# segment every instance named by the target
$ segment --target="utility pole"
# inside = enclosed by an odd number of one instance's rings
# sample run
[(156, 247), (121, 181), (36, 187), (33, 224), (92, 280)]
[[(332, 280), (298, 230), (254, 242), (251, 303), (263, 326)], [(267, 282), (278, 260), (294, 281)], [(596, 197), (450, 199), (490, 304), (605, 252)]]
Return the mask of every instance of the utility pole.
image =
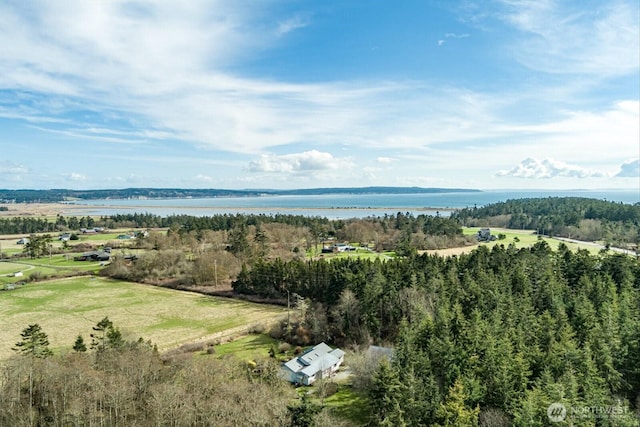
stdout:
[(290, 330), (290, 293), (288, 289), (288, 288), (286, 289), (287, 295), (287, 329)]
[(217, 269), (217, 259), (214, 259), (214, 269), (215, 283), (216, 289), (218, 286)]

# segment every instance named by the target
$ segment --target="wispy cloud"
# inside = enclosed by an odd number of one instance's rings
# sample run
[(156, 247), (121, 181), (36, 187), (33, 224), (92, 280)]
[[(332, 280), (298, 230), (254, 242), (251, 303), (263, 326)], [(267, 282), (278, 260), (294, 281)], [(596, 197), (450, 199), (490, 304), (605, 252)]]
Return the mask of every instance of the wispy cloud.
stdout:
[(75, 172), (71, 172), (73, 173), (63, 174), (64, 179), (68, 181), (75, 182), (82, 182), (87, 181), (87, 176), (83, 174)]
[(458, 33), (446, 33), (444, 38), (448, 38), (461, 39), (470, 37), (470, 34), (466, 33), (456, 34)]
[(283, 35), (299, 29), (303, 28), (309, 25), (311, 23), (308, 19), (298, 15), (278, 23), (278, 27), (277, 31), (279, 35)]
[(377, 157), (376, 161), (379, 163), (384, 164), (389, 164), (395, 161), (395, 159), (391, 157), (387, 157), (381, 156), (382, 157)]
[(516, 41), (513, 51), (520, 62), (528, 67), (549, 73), (587, 74), (597, 76), (614, 76), (636, 72), (640, 66), (640, 28), (638, 24), (639, 6), (637, 1), (595, 2), (594, 7), (578, 2), (564, 2), (552, 0), (501, 0), (502, 10), (498, 12), (498, 17), (509, 23), (523, 33), (523, 37)]
[(29, 169), (25, 166), (8, 160), (3, 160), (5, 161), (0, 161), (0, 175), (20, 175), (29, 173)]
[[(524, 147), (517, 152), (538, 153), (587, 165), (587, 156), (608, 157), (614, 166), (638, 152), (638, 101), (622, 101), (608, 107), (594, 106), (577, 109), (576, 92), (565, 92), (566, 83), (500, 90), (492, 93), (426, 81), (357, 80), (293, 83), (277, 78), (257, 78), (241, 72), (244, 61), (283, 42), (283, 36), (312, 25), (302, 14), (278, 21), (277, 17), (264, 15), (266, 7), (249, 7), (246, 2), (196, 0), (178, 3), (87, 2), (82, 0), (38, 1), (30, 5), (14, 0), (0, 3), (0, 31), (9, 43), (0, 43), (0, 88), (25, 98), (26, 103), (0, 98), (0, 116), (38, 124), (38, 129), (81, 141), (89, 139), (109, 143), (147, 143), (150, 154), (158, 146), (189, 144), (201, 150), (241, 153), (243, 166), (254, 173), (248, 179), (264, 174), (284, 176), (316, 172), (354, 169), (353, 160), (336, 155), (342, 147), (392, 149), (394, 158), (401, 158), (400, 153), (422, 153), (431, 146), (440, 148), (441, 157), (428, 159), (443, 164), (458, 156), (466, 164), (478, 162), (470, 155), (460, 156), (460, 146), (483, 148), (464, 152), (508, 156), (501, 147), (516, 141)], [(633, 2), (615, 2), (596, 13), (588, 9), (568, 11), (552, 1), (503, 1), (498, 12), (492, 8), (486, 11), (519, 31), (512, 51), (525, 66), (550, 73), (574, 73), (596, 78), (638, 71), (638, 37)], [(563, 107), (563, 112), (549, 107), (544, 118), (533, 115), (515, 117), (510, 113), (528, 102)], [(472, 37), (468, 32), (441, 33), (441, 43)], [(390, 170), (396, 163), (383, 151), (376, 162)], [(301, 151), (279, 156), (268, 154), (277, 146), (280, 152)], [(142, 177), (131, 176), (120, 180), (139, 183)], [(520, 155), (502, 163), (508, 165), (518, 163)], [(206, 173), (195, 178), (208, 183)], [(551, 174), (567, 168), (556, 165)], [(246, 159), (262, 155), (248, 165)]]
[(438, 40), (437, 44), (440, 46), (444, 45), (446, 43), (446, 39), (462, 39), (470, 37), (470, 34), (466, 33), (459, 34), (455, 33), (446, 33), (443, 38)]
[(527, 158), (520, 163), (509, 170), (504, 170), (497, 172), (496, 176), (505, 177), (511, 177), (533, 179), (546, 179), (558, 177), (584, 178), (601, 177), (607, 176), (603, 172), (591, 170), (577, 165), (568, 164), (564, 162), (551, 159), (546, 159), (540, 160), (533, 158)]

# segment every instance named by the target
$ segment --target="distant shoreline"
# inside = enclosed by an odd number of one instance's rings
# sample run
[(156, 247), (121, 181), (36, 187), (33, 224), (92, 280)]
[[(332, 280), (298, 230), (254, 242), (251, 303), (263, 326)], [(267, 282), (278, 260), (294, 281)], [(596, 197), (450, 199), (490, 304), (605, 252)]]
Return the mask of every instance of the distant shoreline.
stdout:
[[(98, 210), (102, 208), (118, 210), (128, 210), (140, 212), (150, 208), (149, 206), (141, 205), (120, 205), (116, 204), (102, 205), (89, 205), (75, 204), (71, 202), (63, 203), (19, 203), (1, 204), (9, 209), (6, 211), (0, 211), (0, 218), (7, 217), (30, 216), (54, 216), (58, 215), (67, 216), (85, 216), (88, 212)], [(368, 211), (374, 212), (381, 211), (397, 210), (397, 212), (419, 211), (430, 212), (439, 211), (445, 213), (455, 210), (454, 208), (438, 207), (357, 207), (340, 206), (336, 207), (314, 207), (313, 210), (330, 212), (333, 211), (345, 211), (349, 210)], [(211, 210), (211, 207), (203, 206), (189, 206), (167, 205), (162, 208), (168, 210), (174, 209), (182, 211), (196, 211)], [(234, 211), (238, 210), (255, 211), (265, 211), (264, 207), (241, 207), (229, 205), (231, 206), (216, 206), (215, 210), (223, 210)], [(305, 211), (309, 208), (301, 207), (293, 207), (282, 206), (278, 207), (269, 207), (269, 210), (296, 211)], [(94, 214), (89, 216), (100, 216)]]

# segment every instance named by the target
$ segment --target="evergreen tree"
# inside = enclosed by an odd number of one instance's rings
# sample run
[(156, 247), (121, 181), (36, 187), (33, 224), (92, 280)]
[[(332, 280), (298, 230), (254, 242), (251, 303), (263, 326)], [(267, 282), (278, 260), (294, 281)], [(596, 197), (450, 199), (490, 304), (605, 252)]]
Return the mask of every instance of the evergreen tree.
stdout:
[(472, 409), (467, 406), (465, 402), (468, 398), (461, 380), (457, 379), (450, 388), (448, 395), (443, 403), (441, 404), (437, 414), (441, 421), (441, 425), (445, 427), (449, 426), (454, 427), (473, 427), (478, 425), (478, 416), (480, 411), (479, 407)]
[(73, 350), (77, 352), (85, 352), (87, 351), (87, 347), (82, 336), (83, 335), (78, 335), (75, 341), (73, 346)]
[(91, 349), (101, 351), (110, 348), (117, 348), (123, 344), (122, 336), (119, 330), (113, 326), (113, 322), (107, 317), (105, 317), (92, 328), (95, 332), (90, 335), (92, 339), (90, 346)]
[(22, 330), (21, 334), (22, 340), (16, 343), (13, 350), (22, 354), (37, 358), (46, 358), (54, 354), (49, 348), (49, 342), (47, 334), (44, 332), (39, 324), (33, 324)]
[(301, 396), (300, 404), (295, 406), (291, 405), (287, 407), (289, 413), (291, 417), (289, 427), (313, 427), (315, 424), (314, 418), (316, 414), (320, 412), (322, 408), (318, 405), (311, 403), (306, 393)]
[(399, 427), (407, 425), (404, 416), (404, 412), (401, 405), (403, 394), (402, 385), (398, 375), (387, 359), (383, 358), (374, 375), (372, 386), (369, 393), (370, 400), (370, 404), (372, 408), (372, 425), (388, 427)]

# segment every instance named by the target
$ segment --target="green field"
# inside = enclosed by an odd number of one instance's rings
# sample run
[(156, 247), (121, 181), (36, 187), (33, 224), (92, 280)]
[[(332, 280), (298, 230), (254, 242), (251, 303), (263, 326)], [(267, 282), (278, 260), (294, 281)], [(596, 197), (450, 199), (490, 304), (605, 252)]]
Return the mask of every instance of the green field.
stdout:
[[(561, 241), (551, 237), (540, 237), (532, 230), (521, 230), (498, 228), (491, 228), (491, 234), (494, 235), (504, 234), (505, 238), (502, 240), (496, 240), (492, 242), (480, 243), (485, 246), (492, 247), (497, 244), (503, 244), (505, 247), (512, 243), (518, 248), (530, 247), (540, 240), (544, 240), (553, 250), (557, 249)], [(600, 250), (599, 246), (591, 242), (575, 243), (567, 242), (563, 242), (570, 250), (585, 249), (594, 254)], [(467, 227), (463, 229), (463, 234), (468, 235), (476, 235), (478, 231), (481, 227)]]
[(231, 354), (241, 360), (257, 360), (267, 358), (269, 357), (269, 349), (273, 346), (278, 347), (279, 341), (265, 334), (251, 334), (223, 344), (216, 346), (215, 355), (217, 357), (222, 357)]
[[(28, 280), (31, 275), (36, 274), (42, 276), (67, 276), (81, 272), (96, 272), (102, 268), (101, 262), (73, 261), (73, 257), (78, 254), (71, 253), (66, 255), (55, 255), (50, 258), (48, 257), (35, 259), (25, 258), (13, 261), (4, 261), (0, 262), (0, 289), (3, 289), (5, 284)], [(21, 272), (22, 276), (15, 277), (15, 274)]]
[(269, 323), (282, 316), (286, 312), (283, 308), (211, 297), (198, 294), (94, 277), (82, 277), (31, 284), (8, 291), (0, 291), (0, 316), (3, 320), (3, 326), (0, 330), (0, 361), (12, 355), (11, 347), (19, 340), (21, 331), (30, 324), (39, 323), (49, 337), (52, 349), (59, 351), (69, 351), (77, 335), (82, 334), (88, 343), (93, 326), (106, 316), (121, 330), (126, 339), (142, 338), (152, 341), (162, 351), (190, 342), (203, 341), (243, 333), (246, 328), (256, 324)]

